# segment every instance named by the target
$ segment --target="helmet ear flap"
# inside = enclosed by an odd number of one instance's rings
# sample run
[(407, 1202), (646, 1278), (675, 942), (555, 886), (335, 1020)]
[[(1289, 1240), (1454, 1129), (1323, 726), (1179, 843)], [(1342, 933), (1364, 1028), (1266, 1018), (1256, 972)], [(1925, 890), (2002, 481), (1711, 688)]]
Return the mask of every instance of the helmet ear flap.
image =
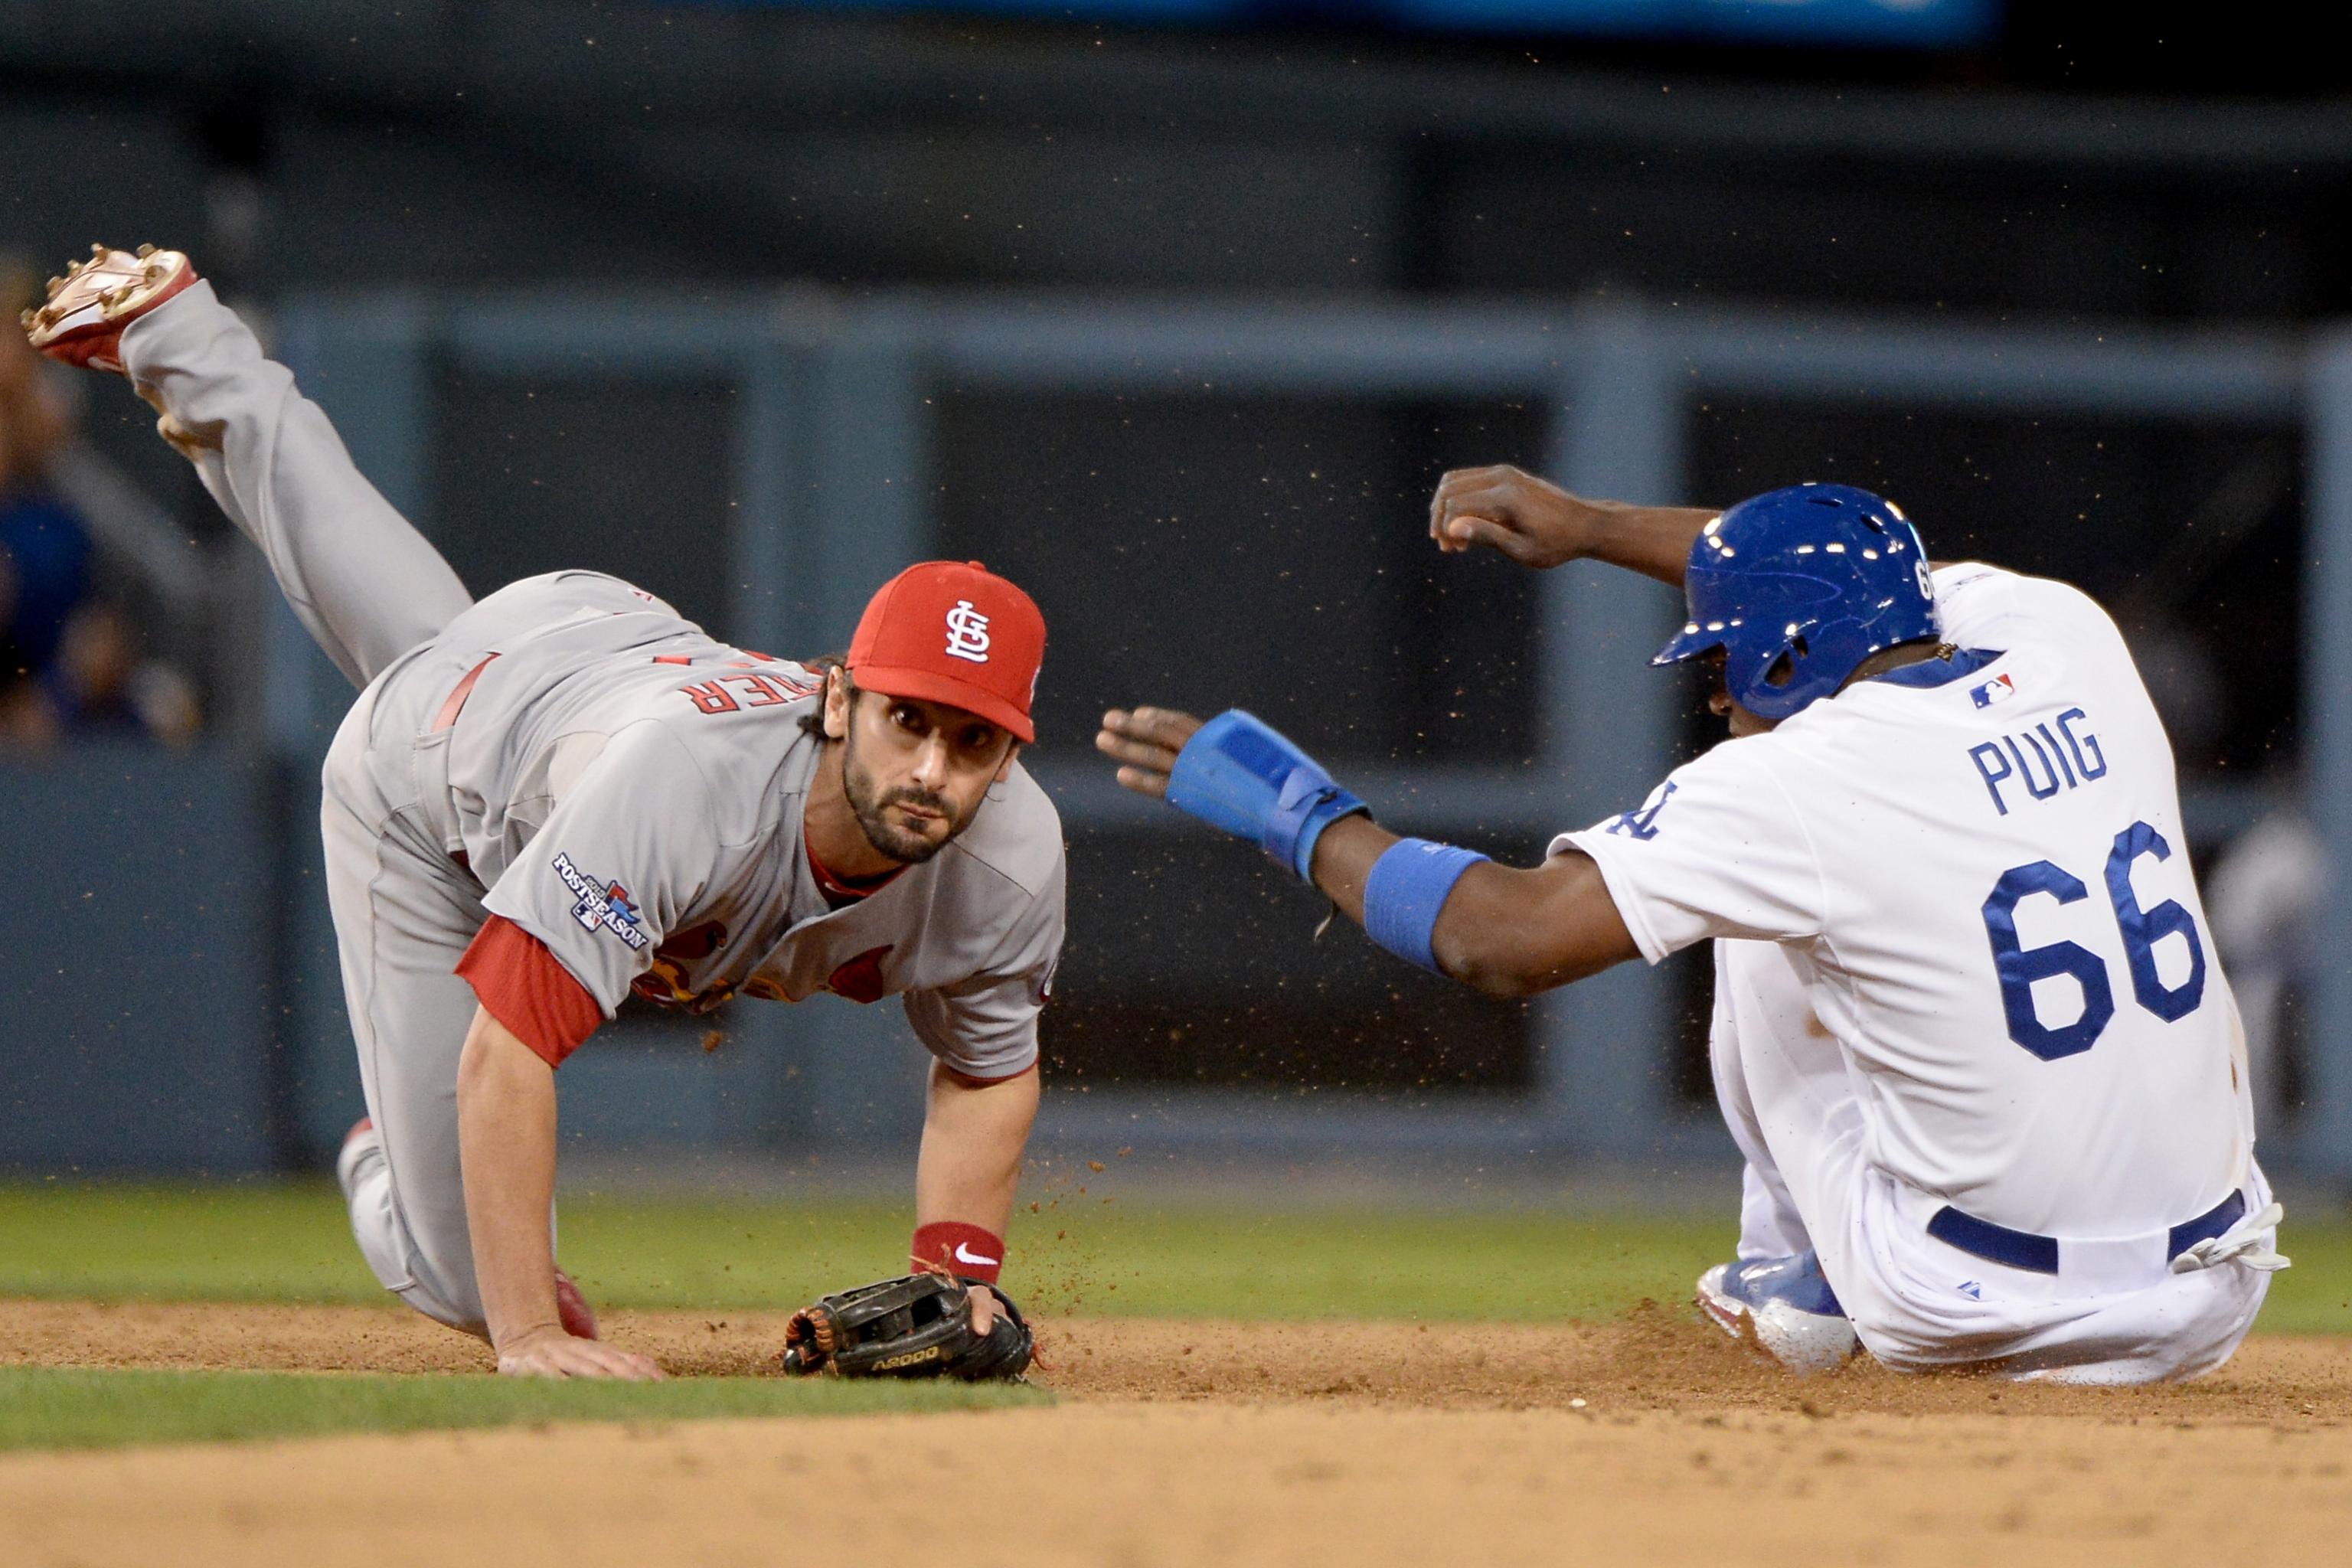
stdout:
[(1787, 687), (1795, 677), (1797, 661), (1807, 656), (1806, 639), (1800, 634), (1785, 646), (1766, 668), (1761, 678), (1762, 685), (1777, 690)]
[(1726, 668), (1726, 691), (1740, 707), (1761, 717), (1774, 721), (1789, 717), (1819, 694), (1809, 689), (1818, 682), (1821, 671), (1808, 662), (1811, 650), (1805, 634), (1792, 631), (1778, 647)]

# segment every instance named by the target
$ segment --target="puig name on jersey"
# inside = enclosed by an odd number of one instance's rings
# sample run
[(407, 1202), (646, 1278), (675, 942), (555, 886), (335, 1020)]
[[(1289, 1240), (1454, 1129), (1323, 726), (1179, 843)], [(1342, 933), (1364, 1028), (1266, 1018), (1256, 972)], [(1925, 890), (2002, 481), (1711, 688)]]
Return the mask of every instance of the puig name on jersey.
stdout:
[(2106, 776), (2109, 767), (2083, 708), (2074, 706), (2053, 720), (1971, 746), (1968, 754), (2000, 815), (2008, 816), (2012, 801), (2044, 800)]

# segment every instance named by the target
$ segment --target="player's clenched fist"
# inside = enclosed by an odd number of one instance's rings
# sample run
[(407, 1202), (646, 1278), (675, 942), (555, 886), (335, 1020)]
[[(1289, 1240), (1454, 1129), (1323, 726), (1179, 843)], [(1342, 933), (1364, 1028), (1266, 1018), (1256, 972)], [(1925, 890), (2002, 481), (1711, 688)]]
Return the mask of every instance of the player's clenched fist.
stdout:
[(1451, 470), (1442, 477), (1430, 505), (1430, 534), (1442, 550), (1457, 553), (1482, 544), (1530, 567), (1548, 568), (1590, 554), (1591, 538), (1602, 509), (1509, 464)]
[(1098, 750), (1120, 763), (1117, 776), (1123, 787), (1159, 798), (1165, 798), (1178, 755), (1204, 721), (1186, 712), (1142, 706), (1133, 710), (1112, 710), (1105, 714), (1096, 742)]
[(1592, 559), (1631, 570), (1676, 586), (1683, 585), (1694, 539), (1718, 513), (1711, 509), (1654, 508), (1578, 497), (1544, 479), (1507, 465), (1451, 470), (1442, 478), (1430, 503), (1429, 532), (1444, 552), (1463, 553), (1481, 545), (1530, 568), (1547, 569), (1577, 560)]

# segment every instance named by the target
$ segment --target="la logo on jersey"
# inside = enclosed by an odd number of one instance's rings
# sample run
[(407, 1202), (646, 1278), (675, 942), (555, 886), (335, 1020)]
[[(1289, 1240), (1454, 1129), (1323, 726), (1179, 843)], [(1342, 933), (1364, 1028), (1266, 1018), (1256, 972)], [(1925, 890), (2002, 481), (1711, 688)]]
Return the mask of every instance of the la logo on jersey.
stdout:
[(1666, 781), (1642, 808), (1622, 813), (1611, 822), (1606, 831), (1612, 834), (1626, 833), (1638, 841), (1649, 841), (1658, 837), (1656, 819), (1678, 787), (1673, 781)]
[(2013, 677), (2004, 674), (1970, 689), (1969, 695), (1976, 709), (1986, 709), (2007, 700), (2017, 693)]
[(639, 910), (618, 883), (588, 877), (578, 869), (566, 854), (559, 853), (551, 862), (558, 877), (577, 900), (570, 913), (584, 930), (606, 929), (634, 952), (644, 950), (649, 939), (640, 924)]
[(987, 663), (991, 646), (990, 617), (978, 610), (970, 599), (961, 599), (945, 616), (947, 643), (944, 650), (947, 656), (976, 663)]

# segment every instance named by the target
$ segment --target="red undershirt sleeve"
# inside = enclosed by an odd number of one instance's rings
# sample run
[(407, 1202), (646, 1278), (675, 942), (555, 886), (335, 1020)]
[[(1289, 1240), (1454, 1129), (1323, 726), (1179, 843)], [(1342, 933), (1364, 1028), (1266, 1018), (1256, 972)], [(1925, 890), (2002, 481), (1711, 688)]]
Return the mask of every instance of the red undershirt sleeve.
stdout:
[(592, 994), (568, 972), (540, 940), (502, 916), (493, 916), (486, 922), (457, 964), (456, 973), (471, 984), (482, 1007), (551, 1067), (558, 1067), (604, 1022), (603, 1010)]

